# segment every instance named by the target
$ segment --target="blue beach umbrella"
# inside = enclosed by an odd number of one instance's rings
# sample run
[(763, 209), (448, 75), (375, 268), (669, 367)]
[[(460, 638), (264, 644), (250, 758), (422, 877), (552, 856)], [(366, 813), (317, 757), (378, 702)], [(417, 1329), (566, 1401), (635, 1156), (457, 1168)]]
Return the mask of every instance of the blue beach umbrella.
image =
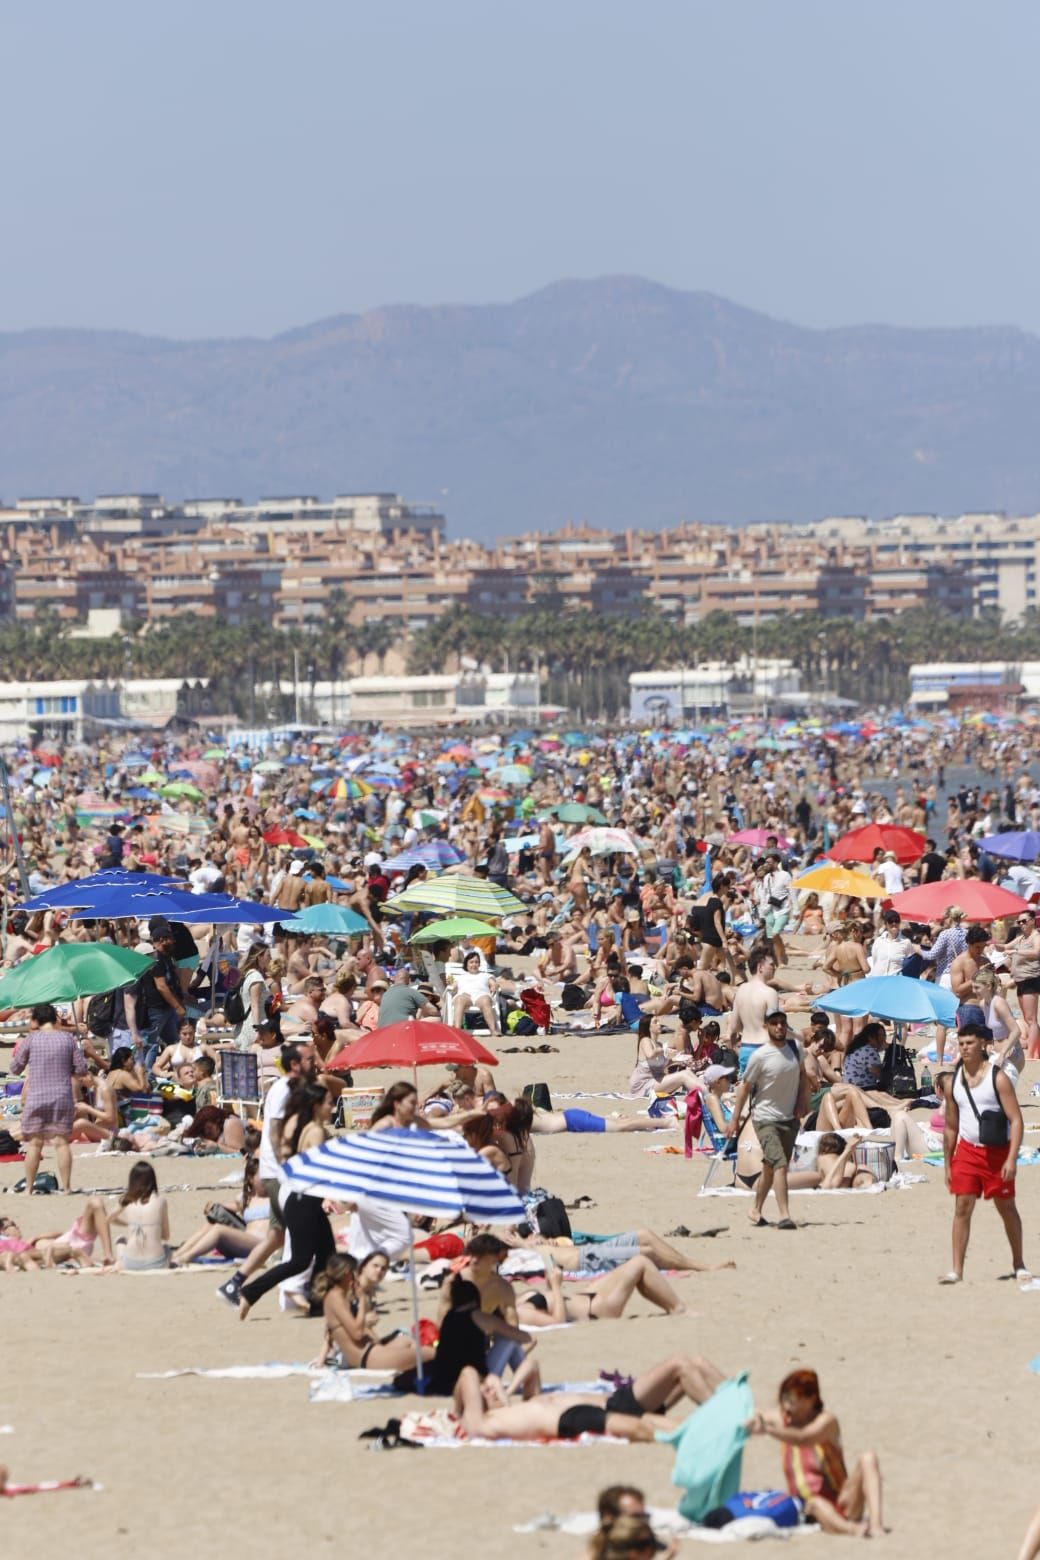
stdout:
[(1040, 857), (1040, 832), (1029, 830), (1002, 833), (982, 838), (979, 842), (979, 848), (996, 857), (1022, 862), (1033, 861)]
[(956, 1020), (958, 1001), (952, 992), (931, 983), (900, 975), (866, 977), (819, 998), (815, 1004), (825, 1011), (846, 1016), (860, 1016), (865, 1014), (899, 1023), (916, 1023), (937, 1022), (945, 1026), (952, 1026)]

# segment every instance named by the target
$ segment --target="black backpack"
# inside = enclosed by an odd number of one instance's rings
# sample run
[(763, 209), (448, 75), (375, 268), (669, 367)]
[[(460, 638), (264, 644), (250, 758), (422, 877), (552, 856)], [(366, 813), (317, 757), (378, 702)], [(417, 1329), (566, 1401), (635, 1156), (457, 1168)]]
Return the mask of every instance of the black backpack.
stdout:
[(241, 1025), (245, 1019), (245, 1011), (240, 982), (229, 989), (224, 1001), (223, 1008), (226, 1021), (232, 1025)]
[(557, 1197), (548, 1197), (538, 1204), (535, 1210), (535, 1215), (540, 1233), (544, 1239), (566, 1238), (570, 1239), (573, 1233), (566, 1208), (562, 1200)]
[(107, 993), (100, 993), (91, 997), (86, 1010), (86, 1021), (88, 1029), (96, 1036), (103, 1039), (110, 1036), (115, 1026), (118, 992), (114, 990)]

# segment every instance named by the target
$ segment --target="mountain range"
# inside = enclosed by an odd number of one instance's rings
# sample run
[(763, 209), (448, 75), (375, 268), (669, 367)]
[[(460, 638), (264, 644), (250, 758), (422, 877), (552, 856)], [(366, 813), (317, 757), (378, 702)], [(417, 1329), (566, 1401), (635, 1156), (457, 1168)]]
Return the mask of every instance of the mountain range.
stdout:
[(672, 525), (684, 520), (742, 523), (829, 515), (1040, 509), (1040, 338), (1010, 327), (914, 330), (879, 326), (807, 330), (704, 293), (672, 290), (637, 277), (560, 282), (510, 304), (387, 308), (327, 319), (268, 339), (178, 341), (113, 331), (42, 329), (0, 335), (0, 495), (8, 502), (19, 496), (157, 491), (170, 500), (189, 497), (390, 491), (446, 509), (451, 533), (485, 538), (574, 521), (613, 527)]

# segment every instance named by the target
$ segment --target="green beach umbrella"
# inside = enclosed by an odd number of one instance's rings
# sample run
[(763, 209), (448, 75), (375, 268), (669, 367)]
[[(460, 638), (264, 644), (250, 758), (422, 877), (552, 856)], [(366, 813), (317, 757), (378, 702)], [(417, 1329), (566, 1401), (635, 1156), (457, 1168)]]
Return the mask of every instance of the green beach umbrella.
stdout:
[(191, 783), (183, 781), (177, 781), (161, 786), (161, 795), (168, 798), (187, 798), (191, 800), (200, 801), (204, 800), (204, 793)]
[(606, 825), (609, 821), (596, 807), (582, 803), (566, 803), (545, 809), (545, 815), (555, 815), (560, 822), (566, 824), (585, 824)]
[(203, 755), (204, 760), (208, 760), (212, 761), (221, 760), (227, 757), (227, 752), (225, 748), (215, 747), (207, 750)]
[(0, 1008), (23, 1008), (46, 1002), (68, 1002), (77, 997), (105, 993), (130, 983), (155, 962), (152, 958), (111, 944), (101, 943), (57, 944), (42, 954), (26, 958), (0, 978)]
[(471, 914), (478, 917), (498, 918), (524, 910), (524, 904), (511, 893), (484, 879), (457, 874), (444, 874), (415, 882), (401, 893), (386, 899), (387, 908), (405, 912), (426, 910), (457, 914)]
[(498, 936), (498, 928), (471, 917), (453, 917), (428, 924), (410, 938), (410, 942), (419, 944), (443, 941), (452, 941), (463, 938)]

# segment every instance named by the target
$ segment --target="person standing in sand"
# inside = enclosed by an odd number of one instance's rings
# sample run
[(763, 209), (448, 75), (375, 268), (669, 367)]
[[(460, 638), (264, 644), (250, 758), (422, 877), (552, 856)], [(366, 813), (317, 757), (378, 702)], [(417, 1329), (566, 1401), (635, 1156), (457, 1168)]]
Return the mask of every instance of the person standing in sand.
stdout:
[(1003, 1224), (1011, 1250), (1015, 1279), (1028, 1280), (1031, 1276), (1024, 1263), (1022, 1222), (1015, 1200), (1016, 1161), (1023, 1137), (1023, 1119), (1013, 1085), (984, 1049), (990, 1035), (983, 1025), (968, 1024), (958, 1034), (961, 1059), (946, 1094), (944, 1133), (945, 1180), (948, 1190), (956, 1198), (953, 1225), (953, 1267), (938, 1282), (948, 1285), (961, 1282), (975, 1204), (980, 1196), (993, 1202)]
[(747, 956), (748, 980), (735, 991), (729, 1033), (729, 1044), (734, 1047), (739, 1041), (742, 1066), (746, 1066), (754, 1049), (766, 1043), (768, 1036), (765, 1024), (766, 1015), (779, 1007), (779, 997), (771, 982), (776, 972), (776, 961), (770, 948), (757, 947)]
[(787, 1174), (797, 1135), (803, 1096), (808, 1090), (804, 1048), (797, 1039), (789, 1036), (786, 1015), (777, 1008), (766, 1016), (767, 1044), (756, 1049), (749, 1062), (735, 1099), (732, 1117), (727, 1127), (727, 1139), (733, 1138), (739, 1130), (745, 1104), (750, 1096), (752, 1125), (762, 1147), (763, 1169), (755, 1184), (753, 1207), (748, 1216), (752, 1225), (760, 1227), (767, 1225), (762, 1210), (770, 1189), (774, 1189), (780, 1218), (777, 1228), (788, 1230), (796, 1228), (789, 1212)]
[(53, 1142), (55, 1150), (60, 1191), (67, 1194), (71, 1190), (72, 1158), (70, 1142), (75, 1112), (72, 1079), (87, 1074), (87, 1062), (74, 1033), (59, 1023), (55, 1006), (45, 1002), (32, 1008), (33, 1029), (18, 1041), (10, 1065), (11, 1074), (17, 1076), (29, 1068), (29, 1076), (23, 1093), (21, 1131), (25, 1154), (25, 1185), (28, 1195), (34, 1195), (35, 1181), (45, 1141)]

